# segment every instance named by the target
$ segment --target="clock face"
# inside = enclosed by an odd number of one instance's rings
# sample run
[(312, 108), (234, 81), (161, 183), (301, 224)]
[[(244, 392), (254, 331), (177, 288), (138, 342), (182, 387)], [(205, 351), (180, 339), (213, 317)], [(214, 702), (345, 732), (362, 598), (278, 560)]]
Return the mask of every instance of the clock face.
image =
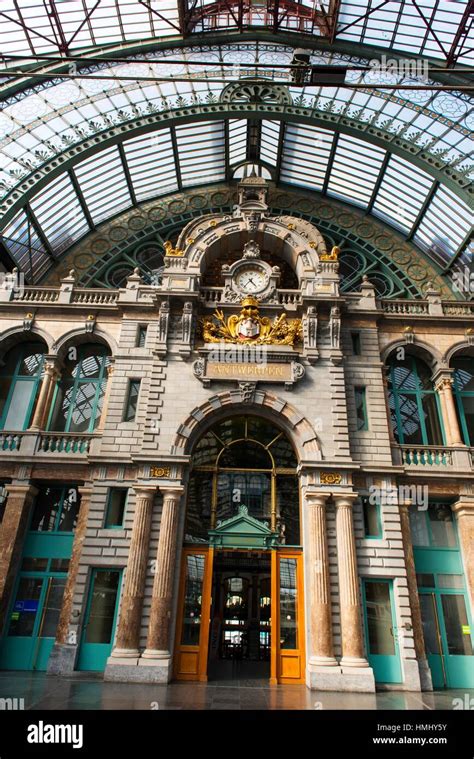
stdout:
[(236, 280), (235, 281), (238, 288), (245, 293), (254, 293), (259, 292), (265, 288), (266, 284), (266, 280), (264, 272), (257, 266), (249, 267), (251, 266), (240, 269), (236, 276)]

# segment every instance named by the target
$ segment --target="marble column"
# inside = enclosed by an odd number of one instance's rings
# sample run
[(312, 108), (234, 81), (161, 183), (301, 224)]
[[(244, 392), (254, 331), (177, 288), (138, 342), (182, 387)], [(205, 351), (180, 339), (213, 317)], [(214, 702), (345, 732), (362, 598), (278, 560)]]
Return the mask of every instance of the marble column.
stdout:
[(156, 487), (135, 487), (136, 499), (135, 512), (128, 559), (120, 608), (120, 616), (117, 630), (115, 646), (111, 656), (118, 658), (133, 658), (138, 659), (142, 611), (148, 561), (149, 542), (154, 501), (156, 494)]
[(78, 642), (78, 631), (75, 627), (71, 627), (72, 617), (73, 600), (86, 532), (93, 488), (91, 484), (77, 487), (80, 498), (80, 504), (77, 522), (74, 532), (73, 545), (57, 628), (55, 642), (48, 663), (48, 674), (63, 674), (73, 671)]
[(364, 654), (363, 637), (361, 619), (361, 608), (353, 522), (352, 505), (357, 496), (354, 492), (342, 495), (334, 495), (334, 500), (336, 507), (336, 521), (339, 585), (341, 627), (342, 639), (342, 652), (341, 667), (365, 668), (369, 666)]
[(183, 490), (181, 486), (163, 488), (163, 505), (157, 554), (155, 574), (152, 597), (147, 645), (140, 663), (144, 665), (151, 665), (160, 661), (169, 669), (171, 658), (170, 627), (172, 603), (172, 596), (176, 564), (176, 551), (180, 501)]
[(431, 673), (426, 656), (420, 604), (418, 590), (409, 515), (410, 500), (405, 503), (399, 503), (399, 510), (404, 556), (407, 575), (407, 582), (415, 651), (418, 666), (421, 689), (424, 691), (429, 691), (433, 690)]
[(52, 391), (58, 376), (58, 372), (57, 359), (46, 357), (45, 367), (45, 373), (42, 380), (38, 398), (33, 417), (29, 430), (32, 431), (38, 431), (44, 428), (44, 424), (47, 418), (48, 404), (52, 396)]
[(2, 521), (0, 525), (0, 636), (2, 632), (13, 586), (19, 569), (24, 540), (26, 533), (31, 507), (38, 490), (35, 486), (29, 483), (21, 484), (15, 482), (7, 485), (7, 498)]
[(461, 547), (466, 577), (466, 584), (469, 591), (471, 607), (471, 611), (474, 611), (474, 495), (461, 495), (460, 499), (451, 507), (457, 521), (459, 538)]
[(309, 580), (310, 620), (311, 649), (310, 664), (325, 667), (337, 666), (337, 662), (334, 656), (332, 629), (331, 598), (326, 527), (326, 504), (329, 494), (324, 492), (315, 492), (307, 491), (305, 496), (308, 524)]
[(451, 376), (445, 376), (440, 378), (436, 385), (436, 389), (440, 398), (443, 421), (446, 435), (447, 445), (457, 446), (464, 445), (462, 438), (457, 415), (455, 406), (455, 402), (452, 387), (453, 381)]

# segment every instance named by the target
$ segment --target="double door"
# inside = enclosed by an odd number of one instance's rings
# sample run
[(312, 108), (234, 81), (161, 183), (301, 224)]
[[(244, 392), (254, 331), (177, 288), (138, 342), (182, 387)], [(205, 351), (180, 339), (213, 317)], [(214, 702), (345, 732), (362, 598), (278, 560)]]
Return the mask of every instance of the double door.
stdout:
[(10, 610), (6, 634), (2, 641), (0, 652), (0, 669), (45, 671), (52, 648), (53, 648), (66, 580), (66, 574), (51, 575), (22, 573), (18, 580), (13, 603)]
[(472, 688), (474, 681), (474, 660), (471, 629), (467, 608), (465, 594), (456, 592), (436, 589), (437, 590), (420, 590), (419, 595), (426, 653), (432, 676), (433, 688)]
[[(206, 681), (208, 677), (208, 661), (217, 651), (223, 660), (232, 656), (252, 658), (252, 627), (247, 631), (241, 610), (246, 601), (239, 599), (242, 594), (238, 589), (229, 595), (229, 589), (224, 593), (221, 625), (217, 623), (220, 607), (216, 598), (212, 599), (213, 589), (213, 574), (218, 571), (215, 554), (223, 552), (210, 548), (194, 549), (185, 547), (183, 554), (175, 654), (175, 675), (177, 679)], [(258, 652), (253, 658), (264, 659), (269, 658), (269, 680), (274, 683), (304, 683), (305, 656), (304, 647), (303, 575), (302, 552), (276, 549), (267, 553), (270, 575), (268, 584), (261, 582), (258, 586), (269, 590), (259, 596), (257, 604), (261, 607), (258, 613)], [(232, 551), (234, 572), (243, 575), (253, 552), (243, 551)], [(239, 613), (229, 617), (229, 603), (240, 609)], [(241, 559), (241, 570), (239, 573), (239, 555)], [(217, 591), (214, 582), (214, 596)]]

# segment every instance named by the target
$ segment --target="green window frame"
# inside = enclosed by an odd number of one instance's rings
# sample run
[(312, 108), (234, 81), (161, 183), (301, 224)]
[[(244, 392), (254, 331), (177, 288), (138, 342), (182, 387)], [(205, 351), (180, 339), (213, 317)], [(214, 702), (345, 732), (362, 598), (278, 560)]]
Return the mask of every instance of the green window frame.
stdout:
[(354, 387), (357, 427), (357, 431), (367, 431), (369, 427), (366, 396), (366, 388), (362, 386)]
[[(28, 342), (14, 347), (5, 355), (5, 364), (0, 376), (0, 404), (3, 400), (3, 406), (0, 413), (0, 429), (24, 431), (28, 428), (32, 418), (40, 384), (43, 376), (45, 349), (43, 344), (36, 342)], [(28, 371), (28, 359), (32, 369)], [(14, 422), (12, 425), (12, 417), (16, 417)]]
[[(459, 540), (456, 522), (449, 503), (435, 501), (429, 503), (428, 509), (421, 510), (416, 507), (410, 507), (409, 511), (411, 530), (412, 542), (414, 549), (433, 549), (437, 551), (448, 551), (459, 550)], [(437, 522), (444, 522), (451, 524), (451, 528), (446, 533), (448, 540), (444, 543), (440, 542), (439, 535), (437, 538), (434, 526)], [(420, 542), (418, 536), (423, 535), (424, 540)], [(450, 518), (446, 518), (449, 513)]]
[(148, 330), (147, 325), (139, 325), (137, 331), (136, 346), (141, 348), (146, 346), (147, 332)]
[[(41, 488), (35, 498), (30, 518), (29, 531), (33, 532), (69, 534), (73, 535), (76, 525), (80, 507), (80, 495), (76, 485), (67, 485), (62, 487), (48, 486)], [(51, 507), (48, 517), (48, 502)], [(77, 508), (73, 505), (77, 503)]]
[[(474, 359), (469, 356), (461, 356), (452, 359), (451, 365), (454, 370), (453, 377), (453, 389), (458, 418), (464, 442), (467, 446), (474, 446)], [(471, 403), (473, 408), (473, 414), (466, 415), (466, 407)], [(472, 386), (473, 390), (465, 390), (466, 387)]]
[(138, 407), (138, 403), (140, 390), (141, 380), (137, 379), (129, 379), (126, 401), (122, 421), (126, 422), (130, 422), (135, 420)]
[(395, 357), (387, 364), (389, 406), (391, 418), (390, 420), (395, 438), (399, 444), (426, 445), (446, 445), (446, 438), (442, 418), (438, 393), (434, 389), (429, 368), (424, 362), (414, 356), (408, 355), (403, 360), (397, 361)]
[(47, 426), (48, 431), (60, 431), (64, 432), (89, 433), (94, 431), (99, 423), (107, 382), (107, 371), (110, 361), (110, 355), (108, 350), (105, 346), (95, 343), (82, 345), (77, 347), (77, 359), (71, 362), (70, 369), (62, 375), (56, 384), (53, 400)]
[(368, 496), (362, 496), (362, 505), (364, 528), (364, 539), (379, 539), (383, 538), (383, 528), (380, 503), (377, 500), (374, 504)]
[(128, 488), (112, 487), (108, 491), (104, 524), (104, 528), (109, 529), (119, 529), (123, 528), (125, 511), (126, 511), (128, 499)]

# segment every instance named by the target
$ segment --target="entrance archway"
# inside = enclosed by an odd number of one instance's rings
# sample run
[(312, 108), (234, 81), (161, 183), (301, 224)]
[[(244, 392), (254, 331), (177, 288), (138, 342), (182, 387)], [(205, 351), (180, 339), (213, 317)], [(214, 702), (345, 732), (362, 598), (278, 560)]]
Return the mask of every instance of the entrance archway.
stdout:
[(215, 423), (200, 439), (194, 447), (188, 492), (176, 642), (175, 677), (188, 680), (268, 678), (273, 682), (304, 682), (304, 631), (302, 546), (297, 458), (291, 442), (281, 429), (268, 419), (250, 415), (236, 415)]

